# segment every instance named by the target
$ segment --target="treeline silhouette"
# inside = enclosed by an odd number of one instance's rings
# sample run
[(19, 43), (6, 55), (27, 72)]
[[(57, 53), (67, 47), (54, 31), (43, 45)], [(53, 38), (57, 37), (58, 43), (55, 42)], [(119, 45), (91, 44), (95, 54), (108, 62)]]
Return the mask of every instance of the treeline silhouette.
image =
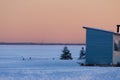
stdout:
[(22, 43), (23, 42), (18, 43), (14, 43), (4, 42), (0, 42), (0, 45), (86, 45), (83, 43), (35, 43), (31, 42), (27, 43), (28, 42)]

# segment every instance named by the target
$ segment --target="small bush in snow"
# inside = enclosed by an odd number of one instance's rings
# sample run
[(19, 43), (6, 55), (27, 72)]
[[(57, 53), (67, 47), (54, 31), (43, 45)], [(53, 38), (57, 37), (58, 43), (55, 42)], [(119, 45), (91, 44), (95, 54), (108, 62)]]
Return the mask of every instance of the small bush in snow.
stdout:
[(61, 58), (59, 59), (66, 60), (72, 60), (73, 59), (70, 52), (66, 46), (65, 46), (62, 52), (64, 53), (62, 55), (61, 53)]

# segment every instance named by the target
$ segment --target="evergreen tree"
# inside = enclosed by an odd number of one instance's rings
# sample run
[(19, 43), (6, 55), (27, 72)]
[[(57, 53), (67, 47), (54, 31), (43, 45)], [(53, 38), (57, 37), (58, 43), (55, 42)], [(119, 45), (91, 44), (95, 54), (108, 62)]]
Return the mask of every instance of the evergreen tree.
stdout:
[(82, 50), (81, 48), (79, 59), (81, 59), (85, 58), (86, 53), (84, 49), (84, 47), (82, 47)]
[(66, 60), (72, 60), (72, 57), (70, 52), (66, 46), (65, 46), (62, 52), (64, 53), (62, 55), (61, 53), (61, 58), (59, 59)]

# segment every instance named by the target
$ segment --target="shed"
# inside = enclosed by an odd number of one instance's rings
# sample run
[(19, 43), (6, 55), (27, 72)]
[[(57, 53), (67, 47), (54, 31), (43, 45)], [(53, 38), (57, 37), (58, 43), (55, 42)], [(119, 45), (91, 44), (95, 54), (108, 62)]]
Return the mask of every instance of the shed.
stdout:
[(109, 31), (99, 29), (87, 27), (82, 27), (86, 29), (86, 65), (115, 65), (119, 63), (120, 63), (120, 34), (118, 33), (116, 33)]

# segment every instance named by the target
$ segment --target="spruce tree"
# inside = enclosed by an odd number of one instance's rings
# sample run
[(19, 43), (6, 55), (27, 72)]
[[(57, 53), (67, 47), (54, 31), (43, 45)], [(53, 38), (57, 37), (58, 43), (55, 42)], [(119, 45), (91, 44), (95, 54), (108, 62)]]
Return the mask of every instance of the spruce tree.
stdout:
[(62, 55), (61, 53), (61, 58), (59, 59), (66, 60), (72, 60), (72, 57), (70, 52), (66, 46), (65, 46), (62, 52), (64, 53)]

